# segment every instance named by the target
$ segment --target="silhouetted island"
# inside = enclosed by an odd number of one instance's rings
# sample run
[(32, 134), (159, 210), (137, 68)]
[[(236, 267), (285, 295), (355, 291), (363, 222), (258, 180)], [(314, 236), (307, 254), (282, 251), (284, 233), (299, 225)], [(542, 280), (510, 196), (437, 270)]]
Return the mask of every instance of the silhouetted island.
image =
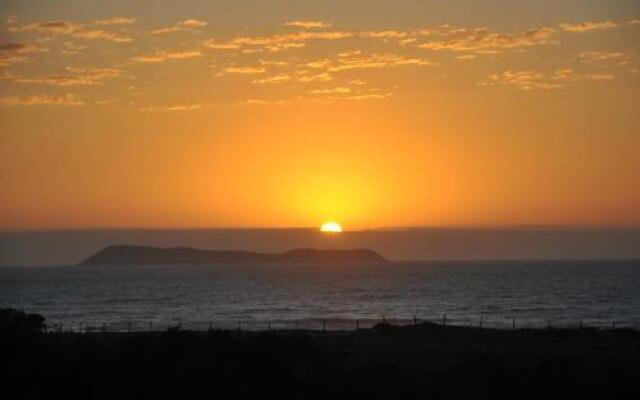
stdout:
[(229, 250), (207, 250), (182, 247), (166, 248), (126, 245), (113, 245), (105, 248), (83, 261), (78, 265), (197, 265), (222, 263), (227, 264), (272, 264), (295, 263), (300, 264), (323, 263), (375, 263), (386, 262), (386, 259), (376, 252), (368, 249), (326, 250), (307, 248), (296, 249), (280, 253), (265, 253)]

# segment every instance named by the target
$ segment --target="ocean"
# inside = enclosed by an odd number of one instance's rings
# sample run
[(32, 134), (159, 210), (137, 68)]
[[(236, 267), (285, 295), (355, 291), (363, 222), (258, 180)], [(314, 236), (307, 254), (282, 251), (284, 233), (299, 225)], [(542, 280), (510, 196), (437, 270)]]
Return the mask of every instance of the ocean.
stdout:
[(381, 321), (406, 324), (423, 321), (460, 325), (500, 328), (529, 328), (590, 326), (605, 328), (614, 326), (640, 329), (640, 261), (525, 261), (395, 262), (382, 265), (245, 265), (102, 267), (93, 266), (27, 267), (0, 267), (0, 307), (10, 307), (44, 315), (50, 329), (92, 331), (162, 330), (172, 327), (197, 330), (212, 328), (245, 329), (316, 329), (339, 330), (371, 326)]

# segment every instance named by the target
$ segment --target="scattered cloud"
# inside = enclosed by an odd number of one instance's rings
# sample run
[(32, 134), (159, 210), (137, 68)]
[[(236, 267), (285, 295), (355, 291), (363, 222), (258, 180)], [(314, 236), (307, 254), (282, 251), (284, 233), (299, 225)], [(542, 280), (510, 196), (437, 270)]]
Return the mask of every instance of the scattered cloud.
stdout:
[(197, 110), (203, 108), (203, 104), (196, 103), (194, 104), (182, 104), (159, 106), (141, 107), (138, 109), (142, 111), (159, 112), (169, 112), (186, 111)]
[(560, 28), (567, 32), (580, 33), (587, 32), (604, 30), (616, 28), (620, 25), (616, 22), (610, 21), (591, 21), (593, 22), (570, 23), (566, 23), (560, 24)]
[(372, 38), (393, 39), (402, 39), (407, 37), (410, 33), (405, 31), (393, 30), (383, 30), (379, 31), (368, 31), (360, 33), (359, 36), (367, 38)]
[(119, 43), (128, 43), (132, 41), (131, 37), (119, 33), (103, 30), (95, 29), (80, 28), (71, 32), (71, 36), (73, 37), (92, 40), (97, 39), (109, 41)]
[(614, 75), (608, 72), (592, 73), (582, 73), (570, 68), (556, 70), (549, 75), (539, 71), (513, 71), (509, 70), (499, 74), (492, 74), (488, 76), (486, 80), (479, 82), (479, 86), (513, 86), (521, 90), (544, 89), (555, 89), (563, 87), (567, 83), (571, 82), (592, 81), (607, 81), (615, 79)]
[(20, 96), (0, 97), (0, 105), (9, 105), (26, 106), (45, 105), (70, 106), (79, 106), (85, 103), (72, 94), (67, 94), (58, 96), (43, 94), (27, 96)]
[(48, 52), (48, 50), (44, 48), (17, 42), (5, 42), (0, 44), (0, 67), (6, 67), (21, 62), (29, 60), (28, 53), (41, 52)]
[(136, 18), (130, 17), (112, 17), (110, 18), (102, 19), (94, 21), (93, 24), (99, 26), (103, 26), (124, 25), (131, 25), (136, 23)]
[(161, 51), (151, 54), (147, 55), (143, 55), (137, 56), (132, 58), (133, 61), (141, 63), (158, 63), (170, 60), (178, 60), (196, 58), (202, 56), (202, 52), (199, 50), (176, 50), (172, 51)]
[(293, 80), (292, 79), (292, 77), (288, 75), (282, 74), (281, 74), (271, 77), (255, 80), (252, 82), (255, 84), (279, 84)]
[[(57, 35), (67, 35), (78, 38), (87, 39), (97, 39), (120, 43), (127, 43), (132, 41), (132, 38), (123, 33), (102, 29), (97, 29), (93, 27), (94, 23), (84, 24), (80, 24), (62, 20), (46, 21), (35, 22), (23, 25), (16, 24), (12, 19), (8, 24), (7, 29), (10, 32), (34, 32)], [(107, 20), (97, 20), (98, 25), (101, 22), (103, 26), (109, 26), (103, 22)]]
[(505, 34), (492, 31), (486, 28), (476, 28), (471, 30), (463, 29), (451, 34), (454, 37), (443, 40), (433, 40), (419, 44), (417, 47), (432, 50), (443, 50), (459, 52), (498, 53), (504, 50), (509, 49), (537, 46), (545, 44), (554, 43), (553, 39), (556, 29), (545, 27), (539, 27), (512, 34)]
[(83, 86), (100, 85), (107, 80), (122, 76), (122, 70), (111, 68), (96, 69), (86, 68), (79, 68), (67, 67), (64, 73), (33, 77), (13, 77), (11, 80), (18, 83), (31, 84), (42, 84), (56, 86)]
[(434, 66), (439, 64), (422, 58), (410, 57), (398, 54), (377, 54), (363, 55), (357, 53), (352, 56), (344, 56), (339, 58), (326, 67), (328, 72), (339, 72), (358, 69), (373, 69), (402, 66)]
[(242, 50), (244, 52), (258, 52), (262, 51), (271, 52), (277, 52), (305, 47), (307, 42), (312, 41), (330, 41), (354, 37), (355, 33), (346, 31), (304, 31), (285, 34), (278, 34), (263, 36), (241, 36), (228, 39), (212, 38), (205, 41), (204, 45), (211, 49), (229, 50), (232, 49)]
[(626, 66), (631, 64), (634, 58), (633, 54), (621, 52), (599, 51), (587, 51), (589, 52), (584, 52), (579, 55), (579, 59), (586, 64), (597, 64), (610, 66), (611, 65)]
[(208, 22), (195, 19), (186, 19), (178, 22), (174, 25), (169, 27), (161, 28), (149, 31), (150, 34), (157, 35), (185, 31), (196, 30), (203, 27), (207, 26)]
[(292, 27), (302, 28), (307, 29), (313, 29), (328, 28), (332, 26), (332, 25), (333, 24), (324, 22), (318, 21), (293, 21), (285, 23), (285, 26)]
[(320, 82), (328, 82), (333, 80), (333, 77), (328, 73), (324, 72), (324, 73), (315, 74), (311, 75), (305, 75), (303, 74), (297, 77), (298, 81), (303, 83)]
[(328, 95), (343, 94), (348, 94), (352, 92), (352, 89), (349, 87), (333, 87), (335, 88), (323, 89), (317, 89), (308, 91), (309, 94), (320, 95), (325, 95), (330, 94)]
[(250, 75), (259, 74), (263, 74), (267, 72), (266, 68), (261, 67), (245, 66), (231, 66), (225, 68), (219, 75), (231, 74)]

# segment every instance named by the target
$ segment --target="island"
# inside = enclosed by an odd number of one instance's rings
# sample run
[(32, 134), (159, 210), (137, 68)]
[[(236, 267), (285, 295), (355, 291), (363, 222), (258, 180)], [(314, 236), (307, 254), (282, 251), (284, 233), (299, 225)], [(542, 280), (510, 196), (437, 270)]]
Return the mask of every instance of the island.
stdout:
[(208, 250), (184, 247), (163, 248), (131, 245), (113, 245), (105, 248), (78, 264), (82, 266), (109, 265), (195, 265), (218, 264), (330, 264), (355, 263), (382, 263), (388, 261), (383, 257), (371, 249), (323, 249), (301, 248), (279, 253), (267, 253), (233, 250)]

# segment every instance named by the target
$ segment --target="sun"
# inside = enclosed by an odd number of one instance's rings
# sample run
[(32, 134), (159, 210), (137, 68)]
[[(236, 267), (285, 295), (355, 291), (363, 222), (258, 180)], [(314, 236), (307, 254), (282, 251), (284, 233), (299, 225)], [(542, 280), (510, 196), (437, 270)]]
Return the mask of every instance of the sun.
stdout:
[(339, 233), (343, 231), (341, 225), (336, 222), (331, 221), (325, 223), (320, 227), (320, 231), (322, 232), (333, 233)]

